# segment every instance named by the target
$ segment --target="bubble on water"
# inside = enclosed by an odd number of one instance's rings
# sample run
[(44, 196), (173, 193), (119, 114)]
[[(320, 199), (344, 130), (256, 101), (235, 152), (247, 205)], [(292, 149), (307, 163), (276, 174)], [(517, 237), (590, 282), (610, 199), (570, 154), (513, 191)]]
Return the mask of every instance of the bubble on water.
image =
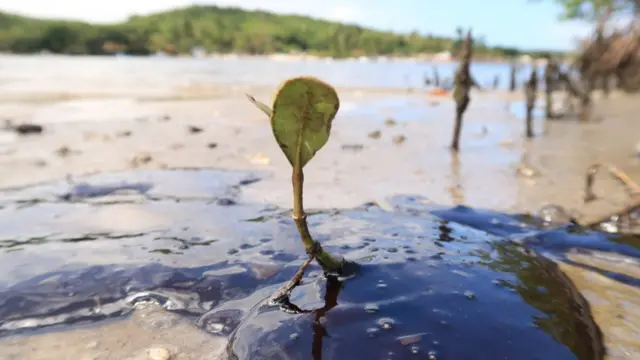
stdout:
[(377, 288), (382, 289), (387, 288), (387, 284), (383, 283), (378, 283), (376, 286)]
[(299, 338), (299, 334), (297, 333), (294, 333), (290, 334), (289, 338), (292, 340), (295, 340)]
[(438, 358), (438, 353), (434, 350), (430, 350), (428, 353), (428, 359), (431, 360), (437, 360)]
[(380, 328), (387, 330), (389, 330), (393, 328), (395, 324), (394, 320), (390, 318), (382, 318), (378, 320), (378, 324)]
[(374, 313), (378, 311), (379, 309), (378, 305), (370, 303), (368, 304), (366, 304), (364, 308), (365, 312), (370, 313)]
[(367, 328), (366, 331), (368, 337), (371, 338), (375, 337), (379, 334), (380, 330), (381, 329), (377, 328), (371, 327), (372, 328)]
[(465, 297), (468, 299), (473, 300), (477, 298), (476, 294), (473, 292), (469, 290), (468, 290), (464, 292)]
[(420, 352), (420, 348), (416, 345), (412, 345), (410, 348), (411, 353), (414, 354), (418, 354)]

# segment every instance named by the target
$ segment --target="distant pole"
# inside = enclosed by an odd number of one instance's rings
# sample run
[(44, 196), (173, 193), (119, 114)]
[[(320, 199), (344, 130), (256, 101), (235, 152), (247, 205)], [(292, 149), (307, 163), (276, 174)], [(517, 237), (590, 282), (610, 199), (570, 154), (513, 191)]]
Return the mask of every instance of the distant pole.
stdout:
[(517, 69), (516, 62), (514, 61), (511, 62), (510, 71), (510, 75), (509, 90), (510, 92), (514, 92), (516, 88), (516, 77)]
[(433, 66), (433, 79), (434, 85), (436, 88), (440, 88), (441, 81), (440, 80), (440, 76), (438, 70), (436, 66)]
[(459, 150), (459, 140), (461, 132), (463, 119), (463, 115), (467, 108), (470, 102), (470, 98), (469, 94), (470, 90), (473, 85), (473, 81), (470, 75), (470, 66), (472, 55), (472, 44), (471, 29), (467, 33), (463, 46), (461, 58), (458, 68), (455, 74), (455, 87), (453, 95), (456, 105), (456, 109), (455, 122), (453, 136), (451, 145), (451, 149), (456, 152)]
[(551, 56), (547, 56), (547, 62), (544, 73), (545, 87), (545, 118), (548, 120), (554, 118), (553, 109), (553, 92), (556, 86), (556, 79), (558, 71), (559, 70), (557, 65), (554, 61)]
[(535, 106), (538, 80), (537, 77), (537, 66), (534, 62), (530, 78), (527, 82), (525, 86), (526, 108), (526, 134), (527, 138), (534, 138), (533, 129), (533, 110)]

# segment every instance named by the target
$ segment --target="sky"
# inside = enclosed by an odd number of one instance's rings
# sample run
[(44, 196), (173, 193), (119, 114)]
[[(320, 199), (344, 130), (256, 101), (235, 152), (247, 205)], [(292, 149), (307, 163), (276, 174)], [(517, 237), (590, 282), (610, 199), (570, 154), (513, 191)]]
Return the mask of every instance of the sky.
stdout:
[(141, 15), (194, 4), (228, 6), (303, 15), (358, 24), (376, 29), (407, 33), (414, 31), (424, 34), (455, 36), (456, 26), (471, 27), (475, 36), (483, 36), (487, 44), (531, 49), (567, 50), (575, 47), (577, 38), (585, 36), (590, 30), (590, 25), (580, 22), (562, 22), (558, 20), (561, 9), (551, 0), (532, 1), (528, 0), (250, 0), (119, 0), (100, 1), (79, 0), (1, 0), (0, 10), (38, 17), (71, 19), (103, 23), (123, 21), (132, 15)]

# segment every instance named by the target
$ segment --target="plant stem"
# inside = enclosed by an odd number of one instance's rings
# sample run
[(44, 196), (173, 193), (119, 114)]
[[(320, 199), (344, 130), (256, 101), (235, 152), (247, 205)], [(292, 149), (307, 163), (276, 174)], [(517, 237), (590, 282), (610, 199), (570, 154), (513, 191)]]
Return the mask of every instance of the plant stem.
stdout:
[(295, 222), (303, 244), (308, 253), (315, 255), (316, 259), (325, 271), (338, 272), (342, 269), (343, 261), (332, 256), (322, 248), (320, 244), (313, 239), (309, 231), (303, 206), (303, 191), (304, 175), (301, 166), (297, 165), (293, 167), (292, 180), (294, 196), (293, 213), (293, 217)]

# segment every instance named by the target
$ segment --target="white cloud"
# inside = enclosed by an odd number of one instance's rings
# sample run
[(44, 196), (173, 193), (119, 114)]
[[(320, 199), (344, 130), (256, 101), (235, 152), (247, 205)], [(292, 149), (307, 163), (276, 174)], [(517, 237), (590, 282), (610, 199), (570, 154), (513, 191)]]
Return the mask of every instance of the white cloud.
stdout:
[(556, 44), (566, 44), (571, 48), (575, 48), (579, 43), (582, 40), (589, 36), (593, 31), (593, 25), (584, 22), (576, 21), (562, 21), (553, 23), (546, 29), (547, 33), (543, 38), (553, 38)]
[(349, 22), (357, 21), (359, 11), (356, 7), (344, 3), (349, 1), (331, 0), (324, 0), (321, 7), (316, 1), (285, 0), (148, 0), (121, 0), (99, 1), (77, 0), (3, 0), (0, 6), (0, 10), (38, 17), (70, 19), (104, 23), (122, 21), (132, 15), (144, 14), (197, 4), (208, 5), (230, 6), (253, 10), (264, 10), (282, 13), (305, 15), (333, 20)]
[(288, 0), (138, 0), (121, 0), (99, 1), (77, 0), (3, 0), (0, 6), (0, 10), (38, 17), (71, 19), (95, 22), (113, 22), (122, 21), (135, 14), (144, 14), (197, 4), (239, 7), (252, 10), (264, 10), (284, 13), (306, 15), (333, 20), (348, 22), (357, 21), (359, 12), (357, 8), (347, 3), (350, 1), (330, 0), (323, 0), (322, 6), (318, 6), (318, 2), (312, 1)]
[(101, 22), (112, 22), (124, 20), (130, 16), (136, 14), (143, 14), (178, 7), (187, 6), (193, 1), (187, 0), (114, 0), (104, 1), (70, 0), (3, 0), (0, 5), (0, 10), (10, 12), (15, 12), (30, 16), (50, 18), (59, 18)]
[(360, 18), (358, 17), (359, 11), (355, 7), (349, 6), (340, 5), (331, 9), (326, 19), (337, 21), (350, 23), (355, 22)]

